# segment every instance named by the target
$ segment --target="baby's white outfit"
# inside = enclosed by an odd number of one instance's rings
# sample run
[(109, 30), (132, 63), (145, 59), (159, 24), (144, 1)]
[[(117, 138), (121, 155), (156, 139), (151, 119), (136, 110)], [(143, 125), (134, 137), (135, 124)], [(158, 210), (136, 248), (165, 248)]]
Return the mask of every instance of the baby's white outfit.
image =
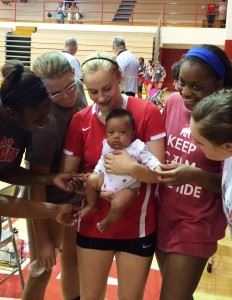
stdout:
[[(103, 144), (102, 154), (94, 170), (95, 173), (104, 173), (104, 181), (100, 191), (110, 191), (115, 193), (123, 189), (130, 188), (134, 189), (139, 187), (140, 183), (134, 177), (126, 175), (118, 175), (106, 173), (104, 165), (104, 156), (107, 154), (116, 151), (110, 147), (105, 138)], [(142, 164), (147, 166), (150, 170), (154, 171), (160, 164), (159, 160), (149, 151), (147, 145), (139, 139), (135, 139), (127, 148), (123, 149), (126, 150), (130, 156), (138, 162)]]

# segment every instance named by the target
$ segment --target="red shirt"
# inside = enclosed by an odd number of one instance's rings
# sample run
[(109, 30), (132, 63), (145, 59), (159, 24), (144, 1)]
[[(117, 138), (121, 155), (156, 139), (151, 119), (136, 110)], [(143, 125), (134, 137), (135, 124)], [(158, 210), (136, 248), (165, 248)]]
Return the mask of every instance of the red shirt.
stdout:
[[(95, 224), (100, 221), (105, 217), (109, 210), (109, 204), (106, 200), (98, 199), (98, 209), (84, 218), (80, 223), (79, 231), (82, 235), (100, 238), (130, 239), (142, 237), (150, 234), (155, 231), (155, 212), (154, 189), (154, 185), (146, 184), (142, 184), (140, 194), (135, 198), (133, 203), (128, 210), (126, 210), (121, 218), (107, 229), (103, 234), (98, 231)], [(65, 150), (65, 154), (74, 155), (83, 158), (85, 163), (85, 168), (87, 172), (92, 171), (101, 155), (102, 149), (102, 142), (106, 135), (106, 130), (105, 126), (98, 118), (98, 108), (95, 103), (93, 106), (88, 107), (74, 115), (70, 124), (66, 139)], [(123, 107), (132, 113), (135, 120), (137, 133), (136, 137), (144, 142), (159, 139), (165, 136), (164, 124), (160, 113), (156, 106), (151, 103), (131, 97), (124, 97)]]
[(207, 3), (207, 15), (215, 15), (216, 13), (216, 11), (217, 5), (213, 3), (209, 3), (208, 5)]

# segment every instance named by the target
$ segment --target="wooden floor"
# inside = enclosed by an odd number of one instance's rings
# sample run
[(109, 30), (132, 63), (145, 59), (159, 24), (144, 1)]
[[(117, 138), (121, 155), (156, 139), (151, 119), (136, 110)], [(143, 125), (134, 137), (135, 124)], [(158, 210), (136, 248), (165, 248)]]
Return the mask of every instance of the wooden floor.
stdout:
[(219, 242), (218, 250), (214, 257), (214, 261), (212, 273), (209, 273), (205, 270), (201, 281), (199, 285), (196, 293), (195, 300), (226, 300), (232, 299), (232, 241), (230, 235), (229, 230), (227, 230), (225, 238)]
[[(196, 292), (195, 291), (194, 300), (227, 300), (232, 299), (232, 241), (230, 236), (229, 229), (227, 229), (225, 238), (219, 241), (218, 249), (213, 259), (213, 263), (212, 272), (210, 273), (205, 269), (199, 285)], [(156, 260), (154, 258), (152, 265), (153, 268), (158, 268)]]
[[(206, 269), (204, 272), (201, 281), (194, 296), (194, 300), (227, 300), (232, 299), (232, 242), (229, 234), (229, 230), (227, 230), (225, 238), (219, 242), (218, 250), (214, 257), (214, 261), (212, 273), (208, 273)], [(161, 281), (161, 277), (158, 269), (156, 260), (154, 258), (148, 280), (145, 293), (144, 300), (158, 300)], [(7, 299), (20, 299), (21, 291), (18, 275), (16, 275), (6, 281), (4, 284), (0, 285), (0, 300)], [(60, 286), (59, 282), (60, 274), (60, 267), (59, 262), (54, 269), (52, 278), (47, 289), (45, 300), (60, 300), (62, 299), (59, 288)], [(106, 300), (116, 300), (117, 284), (117, 278), (115, 264), (113, 264), (108, 281)], [(27, 242), (27, 233), (24, 219), (19, 219), (13, 224), (19, 231), (19, 237)], [(24, 274), (27, 278), (27, 271), (28, 261), (24, 266)], [(0, 274), (1, 276), (1, 269)]]

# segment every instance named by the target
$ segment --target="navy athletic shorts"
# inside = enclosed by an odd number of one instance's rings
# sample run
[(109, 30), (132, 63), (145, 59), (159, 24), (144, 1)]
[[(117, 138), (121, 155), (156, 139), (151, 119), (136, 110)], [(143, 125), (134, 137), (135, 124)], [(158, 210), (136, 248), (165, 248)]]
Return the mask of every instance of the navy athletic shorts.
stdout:
[(78, 246), (83, 248), (109, 251), (122, 252), (127, 252), (136, 255), (144, 257), (148, 257), (153, 256), (154, 253), (156, 248), (156, 237), (155, 233), (153, 233), (145, 237), (134, 239), (113, 239), (95, 238), (83, 236), (78, 233), (77, 234), (77, 244)]

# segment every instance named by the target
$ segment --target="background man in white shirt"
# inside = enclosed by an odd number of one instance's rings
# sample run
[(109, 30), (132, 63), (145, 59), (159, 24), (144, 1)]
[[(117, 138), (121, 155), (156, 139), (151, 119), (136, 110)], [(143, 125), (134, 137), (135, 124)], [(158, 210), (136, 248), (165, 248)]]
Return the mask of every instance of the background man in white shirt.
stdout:
[(65, 48), (62, 52), (62, 53), (67, 59), (73, 68), (74, 69), (75, 77), (76, 81), (77, 79), (81, 81), (82, 81), (82, 75), (81, 66), (79, 60), (75, 57), (75, 53), (76, 55), (78, 49), (78, 45), (77, 40), (73, 37), (68, 37), (65, 41)]
[(137, 58), (128, 50), (126, 48), (125, 40), (121, 37), (116, 36), (115, 38), (114, 36), (112, 43), (113, 51), (117, 57), (116, 58), (117, 61), (122, 72), (123, 79), (121, 85), (121, 92), (126, 94), (127, 95), (134, 96), (137, 92), (138, 80), (138, 76), (139, 64)]

